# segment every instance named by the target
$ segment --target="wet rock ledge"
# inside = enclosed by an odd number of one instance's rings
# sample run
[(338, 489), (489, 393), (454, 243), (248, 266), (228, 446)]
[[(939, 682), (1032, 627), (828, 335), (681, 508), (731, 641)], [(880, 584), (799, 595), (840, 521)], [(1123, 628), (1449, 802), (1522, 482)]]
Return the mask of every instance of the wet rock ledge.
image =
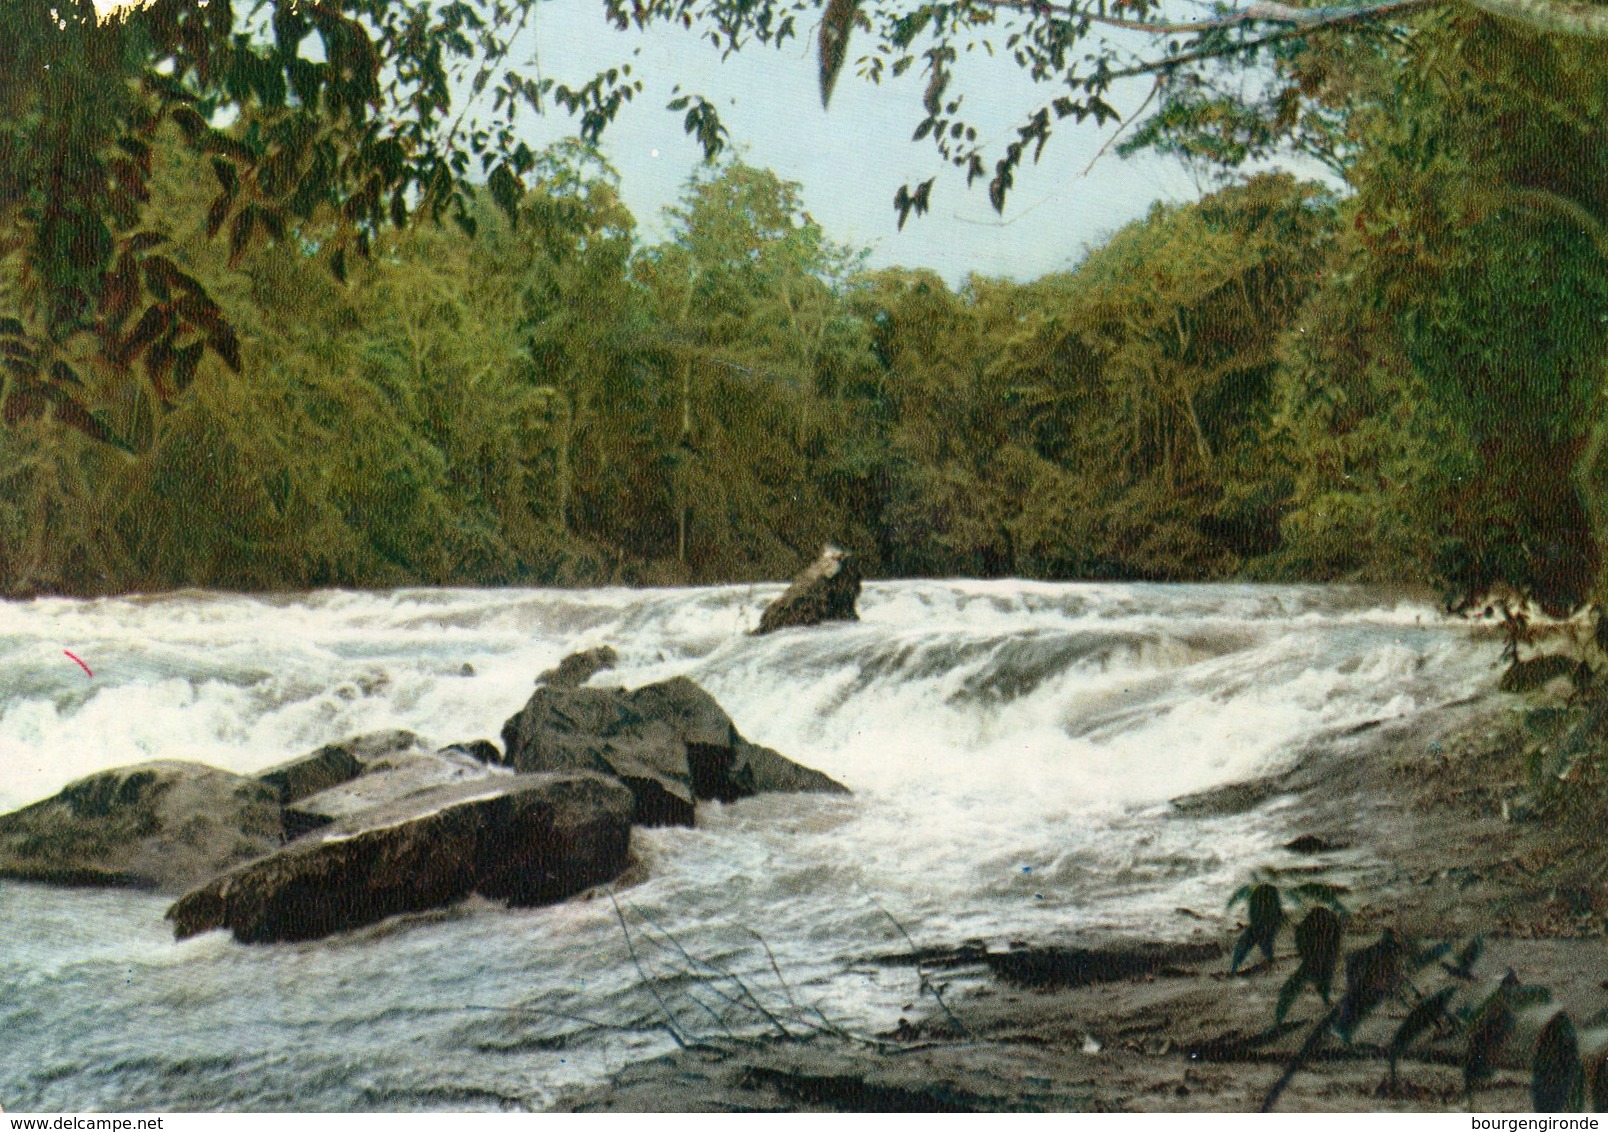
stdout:
[(444, 907), (475, 894), (521, 906), (562, 900), (617, 877), (629, 862), (631, 825), (694, 824), (699, 802), (729, 802), (766, 792), (848, 792), (830, 778), (745, 739), (710, 695), (685, 677), (632, 689), (586, 687), (583, 682), (602, 667), (596, 652), (559, 666), (502, 729), (504, 748), (484, 739), (433, 749), (410, 731), (388, 731), (353, 737), (248, 777), (192, 762), (159, 761), (101, 772), (68, 785), (59, 795), (0, 817), (0, 877), (60, 885), (137, 887), (182, 895), (167, 913), (179, 938), (222, 927), (244, 942), (312, 939), (373, 923), (393, 915)]

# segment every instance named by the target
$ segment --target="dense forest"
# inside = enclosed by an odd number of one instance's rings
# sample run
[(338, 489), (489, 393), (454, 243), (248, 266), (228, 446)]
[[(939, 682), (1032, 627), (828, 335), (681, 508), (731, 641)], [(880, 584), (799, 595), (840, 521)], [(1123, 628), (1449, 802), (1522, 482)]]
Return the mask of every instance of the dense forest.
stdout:
[[(272, 198), (273, 131), (296, 114), (296, 98), (235, 92), (241, 113), (227, 126), (203, 124), (182, 91), (89, 153), (101, 182), (138, 181), (122, 224), (62, 220), (69, 139), (38, 79), (0, 82), (0, 351), (7, 369), (0, 440), (0, 583), (7, 594), (422, 584), (686, 583), (787, 577), (827, 539), (858, 551), (870, 576), (955, 575), (1059, 578), (1384, 580), (1434, 585), (1453, 602), (1508, 585), (1562, 612), (1598, 594), (1608, 481), (1602, 454), (1608, 193), (1608, 50), (1471, 11), (1422, 9), (1383, 26), (1282, 41), (1252, 92), (1230, 81), (1243, 59), (1157, 83), (1161, 99), (1123, 148), (1161, 150), (1212, 172), (1221, 187), (1189, 206), (1157, 206), (1066, 272), (1025, 283), (974, 276), (957, 288), (927, 270), (875, 269), (811, 220), (798, 186), (726, 156), (687, 185), (664, 243), (643, 243), (610, 168), (582, 141), (521, 158), (429, 215), (417, 188), (392, 196), (396, 224), (365, 221), (353, 250), (349, 208), (244, 204), (246, 188)], [(1328, 187), (1264, 169), (1290, 151), (1321, 159), (1336, 176)]]

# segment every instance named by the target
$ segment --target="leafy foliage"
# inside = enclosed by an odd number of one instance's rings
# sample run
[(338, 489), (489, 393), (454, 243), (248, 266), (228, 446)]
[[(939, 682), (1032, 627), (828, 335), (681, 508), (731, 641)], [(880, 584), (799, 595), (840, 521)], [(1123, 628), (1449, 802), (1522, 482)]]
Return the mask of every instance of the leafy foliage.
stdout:
[[(173, 219), (153, 196), (160, 164), (178, 145), (188, 157), (187, 175), (213, 187), (202, 226), (228, 248), (227, 268), (238, 269), (253, 249), (270, 244), (316, 252), (342, 282), (388, 231), (406, 226), (415, 214), (475, 228), (480, 188), (511, 218), (538, 168), (538, 156), (516, 136), (515, 115), (553, 103), (577, 116), (582, 137), (593, 139), (640, 87), (627, 66), (607, 70), (579, 88), (526, 77), (505, 64), (510, 46), (535, 7), (527, 0), (459, 0), (442, 6), (387, 0), (258, 0), (245, 11), (229, 0), (155, 0), (100, 19), (91, 0), (70, 0), (58, 5), (24, 5), (7, 15), (8, 58), (0, 90), (0, 261), (15, 283), (0, 312), (0, 349), (6, 369), (0, 412), (8, 423), (47, 418), (102, 442), (138, 447), (107, 419), (132, 380), (159, 410), (174, 406), (201, 373), (243, 370), (242, 339), (214, 289), (175, 257)], [(494, 92), (491, 116), (452, 104), (458, 82)], [(723, 143), (717, 123), (689, 123), (712, 154)]]
[[(1459, 1006), (1455, 1002), (1477, 980), (1472, 969), (1485, 949), (1483, 937), (1471, 939), (1455, 952), (1448, 942), (1422, 948), (1388, 927), (1377, 940), (1346, 955), (1344, 994), (1313, 1025), (1262, 1103), (1262, 1112), (1271, 1111), (1295, 1075), (1313, 1060), (1331, 1037), (1351, 1046), (1361, 1029), (1389, 1000), (1404, 1000), (1409, 1008), (1383, 1049), (1390, 1067), (1380, 1092), (1398, 1092), (1401, 1060), (1428, 1037), (1461, 1043), (1458, 1058), (1471, 1111), (1476, 1090), (1490, 1079), (1497, 1061), (1514, 1036), (1520, 1014), (1548, 1005), (1552, 998), (1547, 988), (1522, 984), (1511, 969), (1482, 999)], [(1593, 1096), (1600, 1099), (1601, 1062), (1589, 1074), (1574, 1025), (1567, 1014), (1559, 1010), (1542, 1026), (1536, 1038), (1532, 1061), (1532, 1095), (1537, 1111), (1581, 1111), (1590, 1077)], [(1273, 1033), (1279, 1033), (1302, 988), (1311, 984), (1326, 1003), (1340, 952), (1344, 923), (1327, 900), (1311, 909), (1294, 933), (1300, 966), (1282, 986), (1276, 1002)], [(1252, 947), (1265, 945), (1269, 968), (1274, 962), (1272, 944), (1283, 918), (1280, 892), (1271, 884), (1259, 883), (1240, 888), (1229, 904), (1247, 901), (1252, 919), (1236, 946), (1230, 969), (1235, 970)], [(1437, 967), (1453, 980), (1424, 995), (1414, 979)], [(1308, 895), (1333, 897), (1318, 886), (1305, 886), (1316, 890)]]
[[(1231, 961), (1230, 971), (1235, 974), (1250, 951), (1260, 948), (1268, 965), (1272, 963), (1275, 939), (1285, 919), (1279, 893), (1273, 885), (1263, 883), (1242, 889), (1248, 912), (1249, 922), (1236, 944)], [(1237, 892), (1230, 905), (1241, 897)]]
[(1343, 923), (1341, 915), (1325, 905), (1311, 908), (1295, 930), (1294, 940), (1300, 962), (1297, 969), (1281, 988), (1275, 1010), (1275, 1024), (1282, 1024), (1300, 992), (1307, 985), (1317, 991), (1325, 1004), (1329, 1004), (1334, 975), (1340, 958)]

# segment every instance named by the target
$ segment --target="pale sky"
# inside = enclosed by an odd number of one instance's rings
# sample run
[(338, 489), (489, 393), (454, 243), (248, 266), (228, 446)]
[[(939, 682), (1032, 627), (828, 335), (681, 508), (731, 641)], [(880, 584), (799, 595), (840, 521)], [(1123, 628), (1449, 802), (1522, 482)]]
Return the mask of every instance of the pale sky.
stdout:
[[(981, 179), (968, 191), (959, 172), (943, 162), (929, 143), (909, 140), (921, 116), (919, 66), (899, 80), (872, 87), (853, 72), (853, 62), (863, 51), (853, 42), (829, 112), (819, 105), (813, 26), (781, 50), (754, 45), (722, 61), (719, 52), (692, 32), (662, 26), (646, 34), (617, 32), (603, 20), (601, 0), (544, 0), (510, 61), (530, 78), (539, 73), (577, 87), (602, 68), (627, 61), (648, 86), (608, 129), (601, 149), (622, 175), (622, 191), (647, 243), (664, 237), (663, 207), (675, 199), (702, 155), (682, 130), (682, 115), (664, 110), (677, 84), (714, 101), (744, 159), (802, 184), (805, 206), (835, 241), (872, 250), (872, 264), (932, 267), (953, 283), (974, 272), (1023, 280), (1070, 267), (1123, 224), (1144, 215), (1153, 201), (1183, 202), (1199, 196), (1203, 187), (1179, 164), (1150, 157), (1125, 160), (1110, 152), (1084, 171), (1118, 127), (1060, 123), (1039, 164), (1023, 166), (1003, 218), (992, 211)], [(1003, 54), (978, 60), (966, 86), (966, 115), (984, 138), (1008, 140), (1027, 113), (1060, 91), (1048, 85), (1035, 89)], [(931, 212), (898, 230), (892, 201), (897, 188), (937, 175)], [(536, 148), (574, 132), (574, 121), (557, 108), (546, 117), (523, 120), (526, 140)], [(1125, 115), (1135, 109), (1150, 89), (1142, 78), (1107, 97)], [(481, 95), (489, 114), (491, 91)], [(95, 0), (103, 10), (116, 0)]]
[[(1201, 194), (1195, 178), (1175, 162), (1149, 158), (1124, 160), (1108, 152), (1085, 177), (1082, 173), (1116, 128), (1061, 123), (1039, 165), (1023, 167), (1003, 218), (992, 212), (982, 179), (968, 191), (963, 176), (943, 162), (929, 143), (909, 140), (922, 115), (919, 97), (925, 81), (916, 66), (903, 80), (872, 87), (851, 71), (858, 47), (853, 42), (829, 111), (820, 107), (813, 28), (781, 50), (755, 45), (726, 59), (693, 33), (662, 27), (646, 35), (616, 32), (603, 21), (600, 0), (550, 0), (538, 10), (533, 36), (542, 74), (577, 86), (601, 67), (628, 60), (648, 87), (608, 130), (602, 149), (623, 176), (622, 191), (649, 243), (664, 233), (659, 210), (676, 196), (702, 154), (682, 130), (681, 115), (663, 110), (676, 84), (711, 98), (747, 161), (803, 184), (806, 207), (835, 241), (872, 248), (872, 264), (932, 267), (954, 283), (972, 272), (1026, 279), (1073, 266), (1086, 250), (1147, 211), (1153, 200), (1187, 201)], [(984, 138), (1010, 138), (1027, 113), (1060, 91), (1046, 85), (1035, 90), (1003, 55), (983, 62), (967, 92), (968, 115)], [(936, 175), (932, 211), (897, 231), (893, 197), (898, 188)], [(1141, 80), (1113, 93), (1112, 102), (1126, 115), (1146, 97), (1150, 83)], [(534, 125), (532, 140), (551, 140), (570, 130), (561, 111)]]

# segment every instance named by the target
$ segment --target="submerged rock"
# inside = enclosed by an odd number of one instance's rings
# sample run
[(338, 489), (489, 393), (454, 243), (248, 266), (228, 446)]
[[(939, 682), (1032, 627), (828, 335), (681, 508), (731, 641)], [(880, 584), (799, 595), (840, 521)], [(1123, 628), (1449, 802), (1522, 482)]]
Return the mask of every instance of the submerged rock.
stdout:
[(502, 731), (507, 763), (520, 772), (590, 770), (614, 776), (630, 788), (636, 800), (635, 822), (646, 825), (692, 824), (697, 800), (731, 801), (763, 792), (848, 792), (843, 786), (820, 772), (798, 765), (774, 751), (745, 740), (713, 698), (690, 679), (680, 677), (635, 689), (543, 686), (537, 689), (523, 710), (508, 720)]
[(618, 783), (597, 774), (533, 774), (467, 780), (433, 787), (345, 816), (264, 858), (244, 864), (185, 895), (166, 913), (179, 939), (216, 928), (227, 928), (242, 942), (305, 940), (368, 925), (394, 915), (445, 907), (475, 893), (521, 906), (558, 901), (617, 876), (627, 863), (633, 796)]
[(584, 685), (598, 672), (614, 668), (618, 660), (618, 653), (612, 647), (605, 645), (566, 656), (556, 667), (545, 671), (536, 678), (536, 683), (557, 687), (578, 687)]
[(857, 620), (856, 603), (860, 592), (862, 578), (856, 557), (835, 546), (827, 545), (815, 562), (795, 578), (787, 590), (764, 610), (755, 635), (763, 635), (782, 628), (813, 625), (832, 620)]
[(63, 885), (137, 887), (179, 892), (223, 870), (278, 848), (283, 832), (278, 789), (257, 780), (193, 762), (156, 761), (101, 772), (72, 783), (54, 797), (0, 817), (0, 876)]

